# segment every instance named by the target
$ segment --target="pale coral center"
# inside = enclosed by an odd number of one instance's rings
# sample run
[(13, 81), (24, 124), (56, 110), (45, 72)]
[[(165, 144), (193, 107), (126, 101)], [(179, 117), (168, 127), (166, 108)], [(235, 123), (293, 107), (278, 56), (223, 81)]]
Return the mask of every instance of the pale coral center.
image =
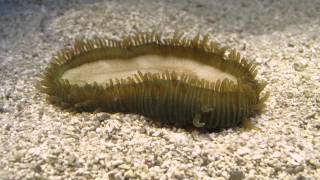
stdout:
[(67, 70), (62, 76), (63, 79), (68, 79), (71, 84), (77, 84), (82, 85), (86, 83), (93, 84), (91, 83), (96, 82), (103, 85), (111, 79), (120, 79), (124, 78), (131, 77), (139, 71), (143, 73), (161, 73), (166, 71), (173, 72), (173, 71), (178, 75), (186, 74), (193, 77), (197, 77), (199, 79), (204, 79), (210, 82), (214, 82), (218, 80), (222, 80), (226, 78), (232, 81), (236, 84), (237, 82), (236, 78), (232, 75), (228, 73), (222, 71), (214, 67), (189, 59), (179, 58), (171, 56), (165, 57), (154, 55), (144, 55), (127, 60), (115, 59), (101, 60), (89, 63)]

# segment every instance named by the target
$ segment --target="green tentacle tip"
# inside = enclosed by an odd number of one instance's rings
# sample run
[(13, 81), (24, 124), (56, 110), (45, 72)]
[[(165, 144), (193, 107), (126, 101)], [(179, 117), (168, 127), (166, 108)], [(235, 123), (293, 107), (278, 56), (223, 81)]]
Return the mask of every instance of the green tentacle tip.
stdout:
[(201, 112), (205, 113), (212, 112), (214, 109), (214, 107), (204, 106), (202, 107), (201, 108)]
[(201, 113), (197, 113), (193, 119), (193, 123), (194, 127), (200, 128), (206, 125), (205, 124), (204, 122), (200, 122), (201, 118)]

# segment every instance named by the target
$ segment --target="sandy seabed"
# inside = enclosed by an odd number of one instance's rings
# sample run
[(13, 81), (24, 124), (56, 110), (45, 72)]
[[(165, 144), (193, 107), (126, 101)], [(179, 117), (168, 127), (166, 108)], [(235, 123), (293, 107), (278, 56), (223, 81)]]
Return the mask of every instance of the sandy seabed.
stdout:
[[(114, 1), (84, 0), (80, 1), (2, 0), (0, 4), (0, 179), (233, 179), (320, 179), (320, 14), (320, 0), (282, 0), (278, 1), (268, 0), (228, 0), (222, 1), (214, 0), (190, 1), (159, 0), (142, 1), (124, 0)], [(186, 36), (209, 33), (212, 40), (239, 50), (243, 54), (259, 66), (258, 80), (269, 82), (265, 90), (271, 92), (265, 114), (251, 119), (261, 131), (245, 131), (240, 127), (227, 130), (217, 133), (202, 133), (180, 129), (150, 121), (142, 116), (126, 114), (90, 113), (72, 114), (46, 103), (44, 94), (39, 93), (34, 87), (37, 77), (45, 68), (54, 54), (60, 49), (71, 44), (77, 36), (91, 37), (96, 36), (118, 39), (124, 35), (131, 35), (137, 32), (157, 30), (169, 34), (176, 30), (185, 32)]]

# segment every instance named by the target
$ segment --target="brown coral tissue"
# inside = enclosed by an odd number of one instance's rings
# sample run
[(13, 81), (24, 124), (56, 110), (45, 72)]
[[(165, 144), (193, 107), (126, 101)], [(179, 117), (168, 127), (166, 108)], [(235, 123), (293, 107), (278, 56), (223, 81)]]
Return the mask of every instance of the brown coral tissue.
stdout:
[(120, 41), (101, 38), (76, 40), (72, 48), (65, 48), (58, 53), (46, 69), (37, 87), (40, 91), (46, 93), (48, 101), (65, 109), (78, 112), (99, 110), (109, 112), (119, 112), (140, 114), (153, 119), (180, 127), (192, 127), (204, 130), (214, 130), (232, 127), (240, 124), (248, 118), (260, 113), (268, 96), (261, 96), (261, 91), (265, 88), (265, 83), (259, 83), (255, 78), (257, 73), (256, 66), (240, 56), (238, 52), (221, 46), (209, 40), (208, 35), (202, 37), (198, 35), (190, 39), (186, 38), (182, 33), (176, 33), (170, 38), (164, 38), (159, 34), (153, 33), (140, 33), (134, 36), (124, 37)]

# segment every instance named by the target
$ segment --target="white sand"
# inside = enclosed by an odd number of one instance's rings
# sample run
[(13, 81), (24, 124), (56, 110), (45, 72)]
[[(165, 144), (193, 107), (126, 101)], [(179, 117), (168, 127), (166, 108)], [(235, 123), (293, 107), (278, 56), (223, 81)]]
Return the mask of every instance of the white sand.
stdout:
[[(249, 1), (245, 0), (208, 1), (159, 1), (116, 1), (104, 2), (89, 0), (84, 0), (76, 4), (59, 1), (31, 1), (5, 0), (0, 3), (0, 179), (33, 179), (37, 178), (60, 179), (122, 179), (126, 178), (137, 179), (260, 179), (320, 179), (320, 27), (320, 1), (316, 0)], [(198, 33), (211, 33), (211, 39), (239, 50), (259, 65), (258, 79), (269, 82), (266, 90), (271, 92), (271, 96), (267, 103), (267, 111), (262, 115), (252, 119), (262, 131), (245, 131), (241, 128), (230, 129), (219, 133), (209, 133), (190, 132), (148, 121), (141, 116), (133, 115), (98, 113), (70, 114), (44, 102), (44, 96), (33, 87), (37, 75), (47, 66), (52, 55), (65, 45), (70, 45), (75, 37), (105, 36), (117, 39), (123, 35), (132, 34), (140, 30), (149, 31), (155, 29), (168, 34), (176, 30), (185, 31), (187, 36), (193, 36)]]

